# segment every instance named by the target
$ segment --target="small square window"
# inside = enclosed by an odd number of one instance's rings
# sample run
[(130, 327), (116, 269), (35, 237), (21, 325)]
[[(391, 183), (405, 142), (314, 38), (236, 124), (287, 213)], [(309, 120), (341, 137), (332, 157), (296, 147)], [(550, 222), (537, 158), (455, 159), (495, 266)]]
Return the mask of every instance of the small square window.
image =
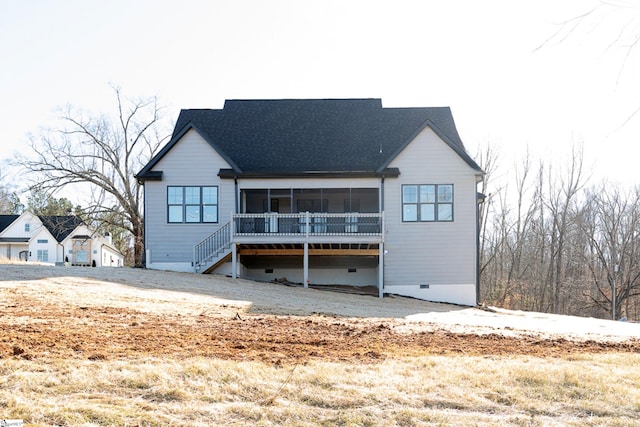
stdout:
[(422, 221), (435, 221), (435, 204), (421, 204), (420, 207), (420, 217)]
[(403, 202), (406, 203), (415, 203), (418, 201), (417, 196), (417, 186), (415, 185), (407, 185), (403, 187)]
[(453, 186), (451, 185), (439, 185), (438, 188), (438, 203), (451, 203), (453, 200)]
[(452, 204), (439, 204), (438, 207), (438, 220), (441, 221), (452, 221), (453, 217)]
[(183, 194), (182, 187), (168, 187), (168, 204), (172, 205), (181, 204), (183, 203)]
[(200, 206), (198, 205), (192, 205), (190, 206), (186, 206), (186, 222), (194, 223), (200, 222)]
[(185, 203), (188, 204), (200, 204), (200, 187), (185, 187)]
[(180, 223), (183, 222), (183, 210), (182, 206), (169, 206), (169, 222), (173, 223), (176, 222)]
[(216, 187), (203, 187), (202, 190), (202, 194), (203, 204), (206, 205), (217, 205), (218, 197), (218, 188)]
[(408, 204), (403, 207), (403, 220), (406, 221), (416, 221), (418, 220), (417, 211), (417, 206), (414, 204)]
[(421, 185), (420, 188), (420, 202), (423, 203), (435, 203), (435, 185)]
[(203, 215), (202, 222), (210, 223), (217, 222), (218, 214), (218, 207), (215, 205), (211, 206), (203, 206)]

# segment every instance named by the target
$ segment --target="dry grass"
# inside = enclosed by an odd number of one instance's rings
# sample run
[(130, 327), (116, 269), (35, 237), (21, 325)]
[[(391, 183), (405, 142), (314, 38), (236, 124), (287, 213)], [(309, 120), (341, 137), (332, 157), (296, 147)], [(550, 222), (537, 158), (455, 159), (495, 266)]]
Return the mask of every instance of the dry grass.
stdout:
[(183, 425), (343, 426), (500, 425), (527, 426), (567, 425), (582, 426), (620, 426), (639, 425), (640, 407), (640, 355), (620, 354), (602, 354), (550, 360), (528, 357), (448, 357), (440, 356), (400, 358), (367, 365), (315, 362), (297, 365), (275, 366), (257, 362), (235, 362), (200, 358), (99, 361), (65, 360), (31, 361), (4, 359), (0, 364), (0, 408), (5, 418), (23, 418), (28, 425), (125, 425), (150, 426)]
[[(259, 426), (640, 426), (640, 352), (613, 345), (599, 347), (581, 342), (551, 340), (525, 334), (500, 340), (440, 331), (436, 325), (395, 319), (316, 316), (284, 316), (281, 301), (294, 305), (294, 298), (316, 298), (308, 306), (329, 313), (357, 303), (399, 313), (433, 306), (411, 300), (362, 298), (241, 282), (225, 283), (215, 278), (121, 269), (116, 270), (47, 268), (29, 266), (23, 270), (13, 265), (0, 268), (0, 348), (0, 419), (22, 419), (31, 426), (201, 426), (222, 425)], [(147, 324), (149, 328), (124, 347), (125, 351), (113, 351), (120, 332), (132, 334)], [(191, 336), (204, 336), (204, 332), (224, 340), (207, 340), (212, 352), (199, 352), (205, 341), (191, 341)], [(379, 345), (379, 355), (367, 356), (378, 341), (399, 339), (407, 345)], [(296, 345), (306, 341), (305, 330), (314, 336), (308, 342), (318, 357)], [(223, 357), (213, 357), (215, 347), (224, 345), (232, 352)], [(93, 279), (89, 275), (109, 275), (116, 283)], [(177, 351), (155, 350), (173, 344)], [(456, 309), (453, 316), (470, 312)], [(92, 351), (75, 351), (76, 345)], [(275, 347), (281, 356), (272, 358)], [(368, 334), (376, 343), (362, 338)], [(280, 293), (271, 300), (275, 288)], [(243, 320), (233, 320), (240, 313)]]

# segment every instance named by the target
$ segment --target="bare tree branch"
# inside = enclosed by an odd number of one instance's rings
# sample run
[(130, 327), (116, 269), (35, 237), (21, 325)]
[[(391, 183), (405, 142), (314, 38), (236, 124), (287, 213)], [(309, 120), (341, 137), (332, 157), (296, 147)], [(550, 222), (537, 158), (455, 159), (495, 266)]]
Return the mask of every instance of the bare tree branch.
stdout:
[(143, 240), (142, 193), (140, 184), (133, 177), (148, 161), (168, 138), (169, 133), (162, 137), (160, 108), (155, 97), (147, 99), (131, 99), (123, 97), (120, 88), (112, 86), (116, 100), (116, 114), (113, 119), (106, 115), (85, 114), (81, 111), (70, 108), (61, 111), (60, 129), (46, 131), (38, 138), (30, 141), (31, 155), (19, 157), (13, 162), (29, 172), (32, 179), (31, 188), (37, 187), (52, 192), (78, 184), (88, 184), (91, 188), (91, 205), (89, 211), (94, 220), (126, 231), (134, 237), (135, 265), (143, 265)]

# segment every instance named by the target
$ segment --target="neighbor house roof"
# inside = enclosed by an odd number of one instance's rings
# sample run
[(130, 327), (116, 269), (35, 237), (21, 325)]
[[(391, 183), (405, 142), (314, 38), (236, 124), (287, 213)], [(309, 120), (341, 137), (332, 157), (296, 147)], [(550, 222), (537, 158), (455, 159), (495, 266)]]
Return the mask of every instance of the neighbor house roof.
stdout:
[(72, 232), (79, 226), (83, 224), (82, 219), (77, 216), (70, 215), (66, 216), (39, 216), (39, 217), (43, 224), (56, 240), (57, 242), (61, 242), (67, 238), (71, 232)]
[(221, 176), (227, 175), (280, 176), (318, 174), (398, 174), (385, 168), (427, 125), (472, 167), (480, 172), (480, 167), (469, 157), (456, 129), (450, 109), (446, 107), (404, 108), (383, 108), (381, 99), (305, 99), (301, 100), (226, 100), (223, 109), (190, 109), (181, 111), (170, 142), (136, 175), (141, 180), (161, 180), (161, 172), (151, 170), (188, 130), (195, 129), (232, 167), (220, 172)]
[(10, 225), (18, 218), (19, 218), (19, 215), (0, 215), (0, 233), (4, 230)]

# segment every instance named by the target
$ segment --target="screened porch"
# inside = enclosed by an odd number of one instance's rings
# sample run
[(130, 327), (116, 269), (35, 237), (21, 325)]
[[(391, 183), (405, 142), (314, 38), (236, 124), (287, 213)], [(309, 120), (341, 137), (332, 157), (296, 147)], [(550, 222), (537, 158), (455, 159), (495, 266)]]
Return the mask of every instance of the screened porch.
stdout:
[(380, 236), (382, 232), (382, 217), (380, 213), (379, 192), (378, 188), (333, 188), (329, 189), (250, 189), (241, 191), (241, 213), (233, 215), (233, 232), (235, 236), (275, 235), (304, 238), (326, 236)]

